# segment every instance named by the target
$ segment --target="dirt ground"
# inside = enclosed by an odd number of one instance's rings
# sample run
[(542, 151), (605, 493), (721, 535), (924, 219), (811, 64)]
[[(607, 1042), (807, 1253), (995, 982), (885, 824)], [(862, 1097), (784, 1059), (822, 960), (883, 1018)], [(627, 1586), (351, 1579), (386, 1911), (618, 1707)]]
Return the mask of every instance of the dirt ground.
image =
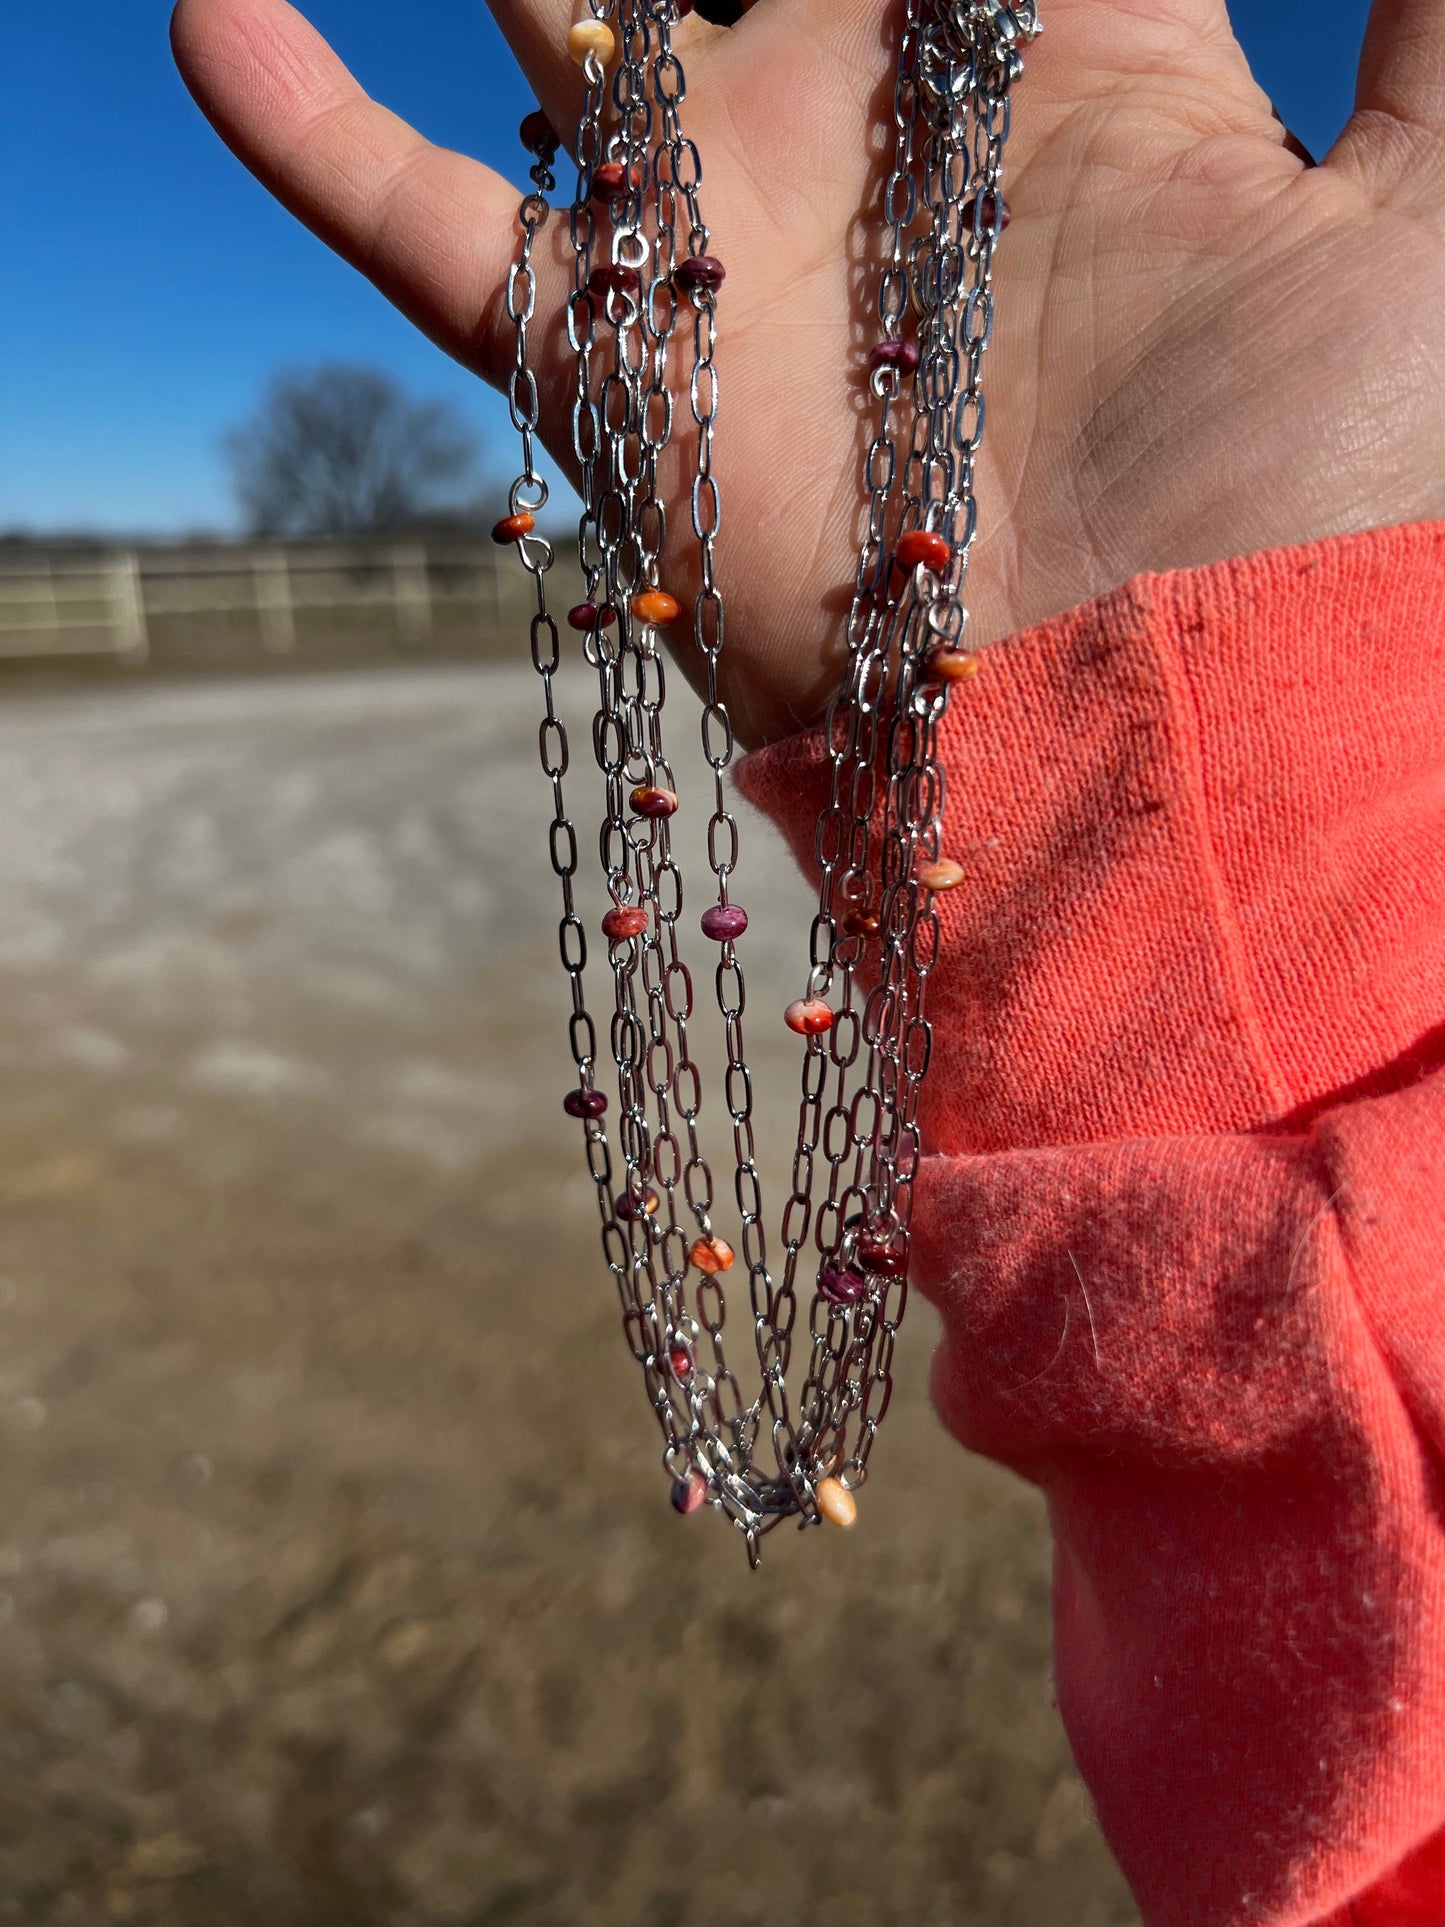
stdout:
[[(949, 1443), (926, 1408), (931, 1313), (912, 1312), (902, 1383), (854, 1534), (773, 1535), (758, 1575), (715, 1515), (676, 1519), (596, 1243), (596, 1219), (558, 1099), (568, 1085), (531, 673), (492, 667), (9, 695), (0, 723), (0, 1922), (220, 1927), (966, 1927), (1128, 1927), (1136, 1918), (1071, 1768), (1048, 1685), (1048, 1548), (1037, 1496)], [(767, 1018), (795, 989), (808, 905), (774, 842), (749, 823), (750, 1005), (766, 1115), (791, 1123), (794, 1059)]]

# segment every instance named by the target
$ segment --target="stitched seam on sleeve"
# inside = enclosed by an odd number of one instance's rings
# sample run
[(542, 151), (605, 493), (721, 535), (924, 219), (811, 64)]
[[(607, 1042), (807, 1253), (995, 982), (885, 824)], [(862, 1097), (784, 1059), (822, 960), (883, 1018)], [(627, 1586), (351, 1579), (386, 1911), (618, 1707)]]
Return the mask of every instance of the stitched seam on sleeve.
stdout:
[(1209, 909), (1218, 960), (1249, 1065), (1267, 1102), (1278, 1112), (1287, 1112), (1295, 1100), (1283, 1072), (1270, 1047), (1261, 1017), (1245, 941), (1219, 855), (1205, 788), (1202, 721), (1176, 644), (1157, 619), (1162, 612), (1151, 588), (1141, 603), (1146, 635), (1160, 675), (1181, 770), (1181, 798), (1188, 811), (1202, 892)]

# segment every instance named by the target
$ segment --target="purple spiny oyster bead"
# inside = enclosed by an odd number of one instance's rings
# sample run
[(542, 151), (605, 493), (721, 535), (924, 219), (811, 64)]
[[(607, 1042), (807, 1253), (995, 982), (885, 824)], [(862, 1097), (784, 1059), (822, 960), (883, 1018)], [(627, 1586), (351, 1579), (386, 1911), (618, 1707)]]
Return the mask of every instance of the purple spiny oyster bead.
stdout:
[(818, 1289), (821, 1296), (832, 1305), (846, 1307), (858, 1304), (867, 1294), (867, 1282), (857, 1270), (831, 1263), (823, 1265), (819, 1275)]
[(609, 294), (636, 297), (641, 291), (641, 279), (639, 273), (628, 265), (614, 262), (601, 265), (593, 270), (588, 279), (587, 288), (591, 294), (604, 298)]
[(877, 344), (869, 353), (868, 368), (870, 373), (891, 367), (910, 374), (918, 368), (920, 357), (919, 349), (914, 342), (905, 340), (885, 340)]
[(594, 1090), (578, 1089), (568, 1093), (563, 1099), (563, 1108), (567, 1115), (581, 1119), (593, 1119), (601, 1117), (607, 1109), (608, 1100), (604, 1093)]
[[(995, 228), (1001, 233), (1010, 225), (1011, 211), (1007, 202), (996, 198), (992, 192), (986, 192), (977, 199), (977, 212), (981, 229), (988, 230)], [(964, 227), (972, 227), (975, 220), (976, 201), (971, 198), (960, 211)]]
[(705, 911), (701, 918), (700, 923), (703, 934), (713, 940), (723, 942), (732, 940), (742, 935), (748, 927), (747, 913), (738, 905), (716, 905)]
[(718, 258), (708, 255), (689, 256), (678, 264), (673, 273), (674, 284), (689, 295), (702, 290), (716, 292), (727, 275), (724, 265)]

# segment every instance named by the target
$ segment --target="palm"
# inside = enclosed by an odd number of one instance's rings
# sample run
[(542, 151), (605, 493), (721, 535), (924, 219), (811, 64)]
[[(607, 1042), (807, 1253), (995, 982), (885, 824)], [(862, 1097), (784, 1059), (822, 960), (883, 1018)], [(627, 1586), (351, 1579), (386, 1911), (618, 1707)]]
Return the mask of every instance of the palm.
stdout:
[[(1325, 168), (1308, 168), (1292, 153), (1229, 32), (1221, 0), (1173, 0), (1141, 12), (1119, 0), (1054, 0), (1023, 84), (1007, 166), (1014, 222), (998, 261), (999, 324), (987, 371), (991, 415), (979, 475), (980, 529), (969, 589), (976, 632), (1001, 636), (1105, 590), (1137, 571), (1197, 564), (1251, 549), (1445, 512), (1445, 411), (1439, 375), (1445, 320), (1445, 250), (1439, 219), (1440, 147), (1419, 104), (1399, 112), (1395, 41), (1413, 24), (1409, 84), (1445, 116), (1445, 27), (1431, 0), (1379, 0), (1363, 111)], [(705, 158), (705, 209), (729, 276), (720, 302), (723, 381), (717, 464), (725, 510), (718, 568), (728, 608), (727, 695), (745, 742), (783, 734), (816, 716), (836, 675), (839, 635), (860, 527), (860, 348), (869, 343), (870, 275), (859, 259), (878, 199), (877, 133), (888, 103), (892, 0), (763, 0), (729, 33), (689, 20), (678, 37), (689, 69), (688, 127)], [(499, 291), (512, 244), (511, 192), (483, 167), (427, 146), (363, 98), (284, 0), (181, 0), (175, 38), (186, 76), (223, 133), (260, 175), (457, 357), (497, 377), (512, 351)], [(498, 0), (495, 10), (558, 126), (575, 116), (577, 77), (562, 55), (569, 0)], [(563, 347), (556, 334), (543, 431), (559, 456), (571, 441)], [(560, 306), (569, 269), (558, 232), (541, 305)], [(683, 580), (689, 565), (682, 542), (664, 567)], [(1373, 109), (1368, 88), (1390, 84), (1389, 113)]]

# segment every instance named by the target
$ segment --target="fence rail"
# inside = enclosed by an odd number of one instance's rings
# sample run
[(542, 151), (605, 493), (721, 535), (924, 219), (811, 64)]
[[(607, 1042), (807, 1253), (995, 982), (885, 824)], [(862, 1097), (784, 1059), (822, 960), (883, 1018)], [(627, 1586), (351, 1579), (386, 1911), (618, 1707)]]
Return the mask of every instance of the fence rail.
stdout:
[(489, 543), (409, 540), (360, 543), (0, 550), (0, 661), (105, 659), (139, 667), (156, 661), (228, 661), (253, 657), (306, 660), (391, 652), (488, 653), (526, 614), (528, 579)]

